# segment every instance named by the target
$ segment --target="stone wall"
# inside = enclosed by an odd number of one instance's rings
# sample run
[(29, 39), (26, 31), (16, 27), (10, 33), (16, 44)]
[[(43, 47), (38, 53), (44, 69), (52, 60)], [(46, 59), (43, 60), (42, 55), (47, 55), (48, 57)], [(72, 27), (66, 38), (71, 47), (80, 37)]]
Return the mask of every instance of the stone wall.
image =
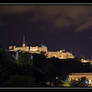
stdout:
[(48, 52), (45, 54), (47, 57), (48, 58), (55, 57), (60, 59), (64, 59), (73, 58), (75, 57), (71, 54), (73, 53), (67, 52), (62, 52), (59, 51), (55, 52)]

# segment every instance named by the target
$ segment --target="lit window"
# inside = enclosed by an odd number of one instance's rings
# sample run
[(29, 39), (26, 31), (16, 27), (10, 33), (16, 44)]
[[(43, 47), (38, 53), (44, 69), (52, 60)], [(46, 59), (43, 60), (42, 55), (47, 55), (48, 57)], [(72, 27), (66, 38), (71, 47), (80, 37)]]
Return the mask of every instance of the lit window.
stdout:
[(91, 80), (89, 80), (89, 84), (91, 84)]
[(78, 81), (78, 78), (76, 78), (76, 81)]

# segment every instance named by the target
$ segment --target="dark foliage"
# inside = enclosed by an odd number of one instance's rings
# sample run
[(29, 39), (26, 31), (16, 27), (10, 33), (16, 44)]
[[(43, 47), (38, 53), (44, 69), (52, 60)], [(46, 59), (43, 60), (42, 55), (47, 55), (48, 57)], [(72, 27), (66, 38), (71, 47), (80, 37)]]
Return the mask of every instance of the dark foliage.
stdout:
[[(47, 86), (45, 83), (45, 82), (50, 81), (54, 83), (56, 82), (56, 76), (57, 76), (61, 79), (59, 80), (64, 80), (66, 79), (68, 74), (70, 73), (87, 72), (92, 72), (92, 67), (89, 63), (85, 63), (85, 64), (80, 62), (80, 58), (70, 59), (63, 59), (53, 58), (55, 57), (48, 59), (44, 56), (44, 53), (40, 54), (32, 54), (33, 56), (33, 61), (30, 60), (30, 62), (29, 62), (29, 58), (31, 54), (25, 53), (26, 54), (22, 53), (19, 55), (21, 56), (19, 60), (20, 61), (16, 61), (12, 56), (12, 53), (7, 52), (5, 49), (1, 48), (0, 49), (0, 86), (4, 86), (2, 85), (5, 84), (12, 86), (10, 85), (13, 84), (13, 80), (15, 81), (15, 78), (17, 82), (16, 83), (20, 82), (22, 81), (18, 81), (17, 78), (21, 79), (20, 75), (25, 77), (22, 77), (25, 79), (24, 83), (29, 83), (24, 86), (31, 84), (30, 85), (31, 87), (33, 83), (33, 86), (40, 86), (42, 87)], [(30, 80), (36, 80), (34, 81), (30, 81), (32, 83), (30, 84), (29, 82), (27, 82), (28, 80), (26, 79), (28, 75), (28, 78), (30, 75), (31, 79)], [(12, 77), (16, 75), (19, 75), (19, 78), (18, 76), (16, 77), (18, 78)], [(9, 80), (11, 84), (7, 84), (9, 83)], [(18, 84), (14, 85), (17, 86), (17, 85)], [(10, 79), (11, 77), (12, 79)], [(20, 86), (22, 86), (21, 84)]]

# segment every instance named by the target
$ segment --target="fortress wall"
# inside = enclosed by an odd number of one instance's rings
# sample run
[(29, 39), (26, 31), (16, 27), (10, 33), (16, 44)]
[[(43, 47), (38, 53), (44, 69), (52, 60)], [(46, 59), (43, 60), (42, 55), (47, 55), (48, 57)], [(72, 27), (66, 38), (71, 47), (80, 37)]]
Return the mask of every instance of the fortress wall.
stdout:
[(55, 57), (68, 59), (66, 58), (74, 58), (74, 57), (71, 53), (67, 52), (62, 52), (56, 51), (58, 52), (48, 52), (45, 54), (48, 58)]

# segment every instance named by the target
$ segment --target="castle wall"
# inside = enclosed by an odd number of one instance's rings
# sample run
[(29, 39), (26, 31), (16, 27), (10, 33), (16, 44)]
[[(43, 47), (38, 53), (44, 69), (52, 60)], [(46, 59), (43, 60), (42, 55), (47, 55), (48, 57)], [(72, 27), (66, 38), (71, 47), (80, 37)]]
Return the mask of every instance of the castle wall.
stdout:
[(62, 52), (58, 51), (56, 52), (47, 52), (45, 55), (49, 58), (54, 57), (62, 59), (73, 58), (75, 57), (71, 54), (73, 53), (66, 52)]
[(37, 47), (39, 46), (31, 47), (30, 45), (30, 51), (38, 51), (43, 52), (47, 52), (47, 47), (43, 47), (45, 48), (41, 47)]

